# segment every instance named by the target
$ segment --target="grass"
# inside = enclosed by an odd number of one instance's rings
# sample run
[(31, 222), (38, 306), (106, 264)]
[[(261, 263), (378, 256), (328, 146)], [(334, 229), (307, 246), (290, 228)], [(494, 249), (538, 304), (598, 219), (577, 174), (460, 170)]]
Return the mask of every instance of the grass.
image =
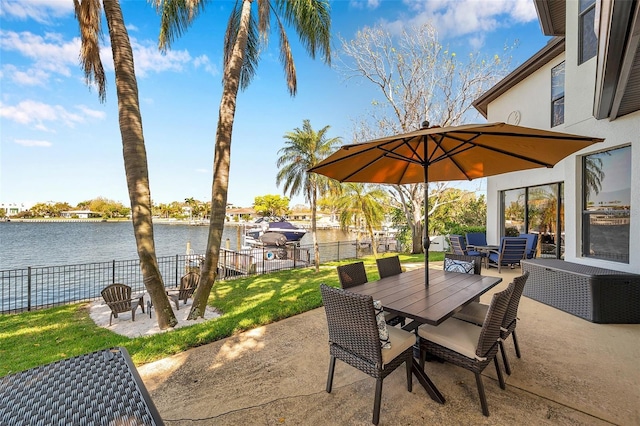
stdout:
[[(289, 270), (215, 283), (208, 302), (223, 313), (221, 317), (202, 323), (147, 337), (128, 338), (97, 326), (89, 316), (88, 303), (83, 303), (13, 315), (0, 315), (0, 377), (37, 366), (113, 346), (125, 346), (136, 365), (147, 363), (254, 328), (322, 306), (319, 285), (323, 283), (338, 287), (339, 283), (335, 269), (336, 265), (354, 262), (350, 260), (323, 264), (317, 274), (314, 268)], [(374, 258), (370, 256), (363, 259), (370, 280), (378, 279), (378, 275)], [(424, 263), (424, 255), (414, 255), (400, 254), (401, 262)], [(430, 261), (443, 260), (443, 253), (430, 253)]]

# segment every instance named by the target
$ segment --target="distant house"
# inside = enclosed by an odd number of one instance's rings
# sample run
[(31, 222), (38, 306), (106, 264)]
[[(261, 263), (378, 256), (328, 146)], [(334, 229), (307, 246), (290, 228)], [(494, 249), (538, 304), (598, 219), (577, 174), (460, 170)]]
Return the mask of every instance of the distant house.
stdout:
[(252, 220), (258, 217), (253, 208), (227, 208), (226, 213), (227, 220), (234, 222), (239, 221), (247, 217), (248, 217)]
[(69, 211), (61, 211), (61, 217), (66, 218), (80, 218), (84, 219), (93, 218), (99, 218), (103, 215), (98, 212), (93, 212), (89, 210), (73, 210)]
[(6, 215), (7, 216), (9, 217), (14, 216), (24, 211), (28, 211), (29, 210), (31, 206), (24, 203), (0, 203), (0, 207), (1, 209), (5, 209)]
[(605, 138), (603, 143), (596, 144), (564, 159), (552, 169), (536, 169), (487, 178), (487, 239), (494, 243), (511, 228), (524, 233), (540, 234), (539, 256), (563, 259), (578, 263), (630, 272), (640, 273), (640, 184), (640, 2), (623, 0), (586, 0), (574, 1), (534, 0), (542, 30), (547, 35), (554, 36), (546, 46), (474, 102), (475, 108), (491, 122), (502, 122), (581, 135)]

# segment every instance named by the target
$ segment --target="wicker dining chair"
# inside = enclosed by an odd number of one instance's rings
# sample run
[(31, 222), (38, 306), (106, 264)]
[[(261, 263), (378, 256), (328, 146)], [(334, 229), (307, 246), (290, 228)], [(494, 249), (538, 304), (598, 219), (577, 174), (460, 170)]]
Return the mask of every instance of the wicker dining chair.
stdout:
[[(473, 269), (472, 269), (467, 273), (472, 273), (477, 275), (481, 275), (482, 262), (482, 258), (478, 256), (461, 255), (457, 254), (449, 253), (445, 253), (445, 260), (443, 264), (443, 270), (447, 271), (458, 271), (458, 268), (455, 268), (459, 262), (467, 262), (473, 265)], [(449, 259), (455, 262), (447, 262), (447, 259)], [(453, 265), (449, 264), (452, 263)]]
[(420, 352), (420, 365), (423, 366), (427, 354), (431, 354), (445, 361), (473, 372), (475, 376), (483, 414), (489, 417), (489, 412), (481, 373), (493, 360), (501, 389), (506, 389), (504, 378), (496, 356), (499, 347), (500, 329), (510, 298), (512, 290), (508, 288), (500, 292), (494, 294), (482, 327), (454, 318), (450, 318), (437, 326), (422, 324), (418, 329)]
[(356, 262), (350, 264), (337, 266), (337, 270), (340, 284), (343, 289), (347, 289), (351, 287), (367, 283), (368, 281), (365, 268), (363, 262)]
[(398, 256), (392, 256), (390, 257), (380, 258), (376, 259), (376, 262), (380, 278), (383, 278), (399, 274), (403, 272), (402, 269), (399, 258)]
[(108, 286), (101, 291), (101, 294), (105, 302), (111, 310), (109, 322), (109, 326), (112, 326), (112, 318), (118, 318), (118, 314), (131, 311), (132, 321), (135, 321), (135, 312), (138, 306), (140, 306), (144, 314), (144, 304), (142, 296), (131, 298), (132, 291), (131, 287), (127, 285), (119, 283), (115, 283)]
[(193, 271), (188, 273), (181, 277), (180, 285), (177, 290), (167, 290), (167, 296), (173, 301), (176, 306), (176, 310), (179, 310), (179, 303), (181, 300), (186, 304), (188, 299), (192, 297), (199, 283), (200, 277), (199, 273)]
[(342, 289), (338, 289), (322, 284), (320, 288), (328, 325), (330, 361), (326, 387), (327, 392), (331, 394), (336, 358), (360, 370), (376, 379), (376, 385), (372, 423), (377, 425), (379, 421), (383, 379), (404, 362), (406, 366), (407, 391), (412, 392), (412, 365), (413, 349), (416, 339), (413, 333), (394, 327), (388, 327), (388, 335), (391, 346), (388, 350), (382, 348), (372, 297), (349, 292)]
[[(341, 287), (344, 289), (348, 289), (355, 286), (367, 283), (368, 280), (363, 262), (357, 262), (349, 264), (337, 266), (337, 270)], [(390, 325), (395, 326), (399, 324), (404, 327), (405, 322), (405, 318), (385, 311), (385, 321)]]
[[(505, 372), (510, 376), (511, 370), (504, 346), (504, 341), (510, 336), (512, 336), (517, 357), (522, 358), (515, 331), (518, 319), (517, 316), (520, 300), (527, 280), (529, 276), (529, 271), (516, 278), (510, 283), (508, 288), (512, 288), (512, 292), (506, 312), (501, 326), (499, 346), (505, 368)], [(489, 306), (485, 304), (473, 302), (465, 307), (454, 315), (455, 318), (482, 326), (485, 320)]]

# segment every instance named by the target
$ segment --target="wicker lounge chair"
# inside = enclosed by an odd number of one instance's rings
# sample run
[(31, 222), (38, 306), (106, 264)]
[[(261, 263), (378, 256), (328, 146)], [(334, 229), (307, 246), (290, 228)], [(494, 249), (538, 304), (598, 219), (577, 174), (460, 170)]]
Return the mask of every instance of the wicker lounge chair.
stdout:
[(422, 325), (418, 328), (420, 351), (420, 362), (423, 366), (427, 354), (433, 355), (443, 360), (471, 371), (475, 374), (476, 381), (483, 414), (489, 416), (488, 408), (481, 373), (492, 360), (493, 360), (501, 389), (505, 389), (505, 382), (496, 355), (499, 347), (500, 329), (511, 294), (510, 288), (494, 294), (486, 319), (481, 328), (473, 324), (453, 318), (448, 319), (438, 326)]
[(500, 274), (501, 272), (501, 268), (504, 266), (508, 266), (512, 267), (516, 265), (521, 266), (520, 261), (524, 259), (526, 255), (527, 239), (518, 237), (501, 237), (500, 247), (497, 251), (493, 250), (489, 253), (487, 266), (497, 267)]
[(197, 272), (190, 272), (181, 277), (180, 286), (178, 290), (168, 290), (167, 293), (168, 297), (173, 301), (176, 306), (176, 310), (179, 310), (179, 301), (183, 300), (185, 305), (188, 299), (192, 297), (194, 292), (196, 289), (199, 282), (200, 277)]
[[(522, 276), (516, 277), (508, 287), (512, 289), (512, 293), (509, 302), (506, 313), (501, 326), (499, 346), (505, 368), (505, 372), (510, 376), (511, 370), (504, 346), (504, 341), (510, 336), (512, 336), (517, 357), (522, 358), (515, 331), (518, 319), (517, 314), (520, 300), (526, 283), (529, 276), (529, 272), (525, 272)], [(477, 325), (482, 326), (486, 317), (489, 306), (481, 303), (471, 303), (454, 315), (454, 317)]]
[(111, 310), (109, 325), (111, 327), (113, 318), (118, 318), (118, 314), (131, 311), (132, 317), (132, 321), (135, 321), (135, 312), (139, 305), (144, 314), (144, 304), (142, 296), (132, 298), (131, 295), (132, 291), (131, 287), (124, 284), (115, 283), (108, 286), (101, 291), (101, 294), (104, 300)]
[(413, 346), (416, 340), (413, 333), (394, 327), (388, 327), (389, 340), (391, 344), (391, 349), (382, 349), (372, 297), (353, 293), (322, 284), (320, 288), (327, 318), (329, 338), (330, 361), (326, 387), (326, 392), (331, 393), (336, 360), (338, 359), (360, 370), (376, 379), (376, 387), (372, 423), (378, 425), (379, 419), (383, 379), (403, 363), (406, 365), (407, 391), (412, 392), (412, 366)]
[(376, 259), (376, 262), (380, 278), (384, 278), (390, 276), (399, 274), (403, 272), (401, 266), (398, 256), (392, 256), (390, 257), (380, 258)]

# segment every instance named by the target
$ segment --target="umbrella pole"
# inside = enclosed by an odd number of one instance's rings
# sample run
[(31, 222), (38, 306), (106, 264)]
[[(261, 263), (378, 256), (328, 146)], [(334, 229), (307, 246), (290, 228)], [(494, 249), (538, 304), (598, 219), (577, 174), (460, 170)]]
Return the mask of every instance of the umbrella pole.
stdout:
[(424, 173), (424, 208), (425, 212), (424, 231), (423, 243), (425, 258), (425, 287), (429, 287), (429, 255), (430, 239), (428, 233), (428, 170), (427, 147), (427, 138), (428, 137), (424, 136), (423, 144), (424, 150), (424, 167), (423, 165)]

